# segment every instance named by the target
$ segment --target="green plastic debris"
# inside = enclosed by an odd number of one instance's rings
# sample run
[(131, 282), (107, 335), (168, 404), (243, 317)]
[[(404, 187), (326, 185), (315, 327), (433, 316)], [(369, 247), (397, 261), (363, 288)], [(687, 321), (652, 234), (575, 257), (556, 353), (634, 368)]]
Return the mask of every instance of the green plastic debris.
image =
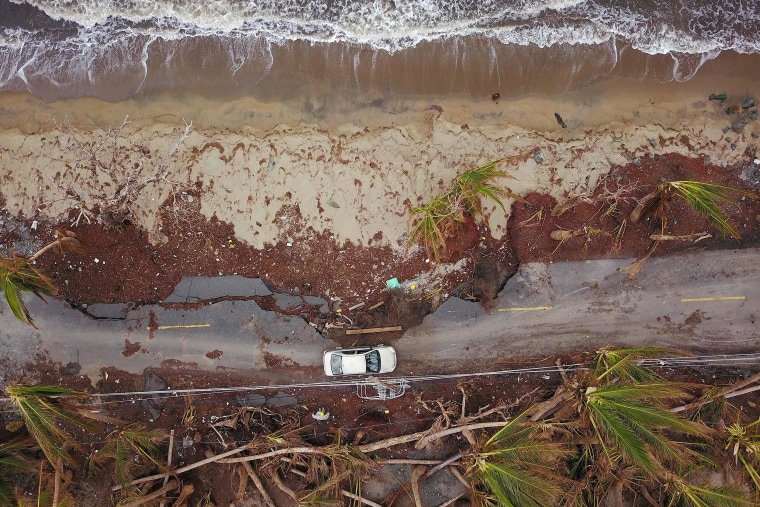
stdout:
[(386, 285), (388, 289), (397, 289), (401, 288), (401, 286), (397, 278), (395, 277), (386, 281)]

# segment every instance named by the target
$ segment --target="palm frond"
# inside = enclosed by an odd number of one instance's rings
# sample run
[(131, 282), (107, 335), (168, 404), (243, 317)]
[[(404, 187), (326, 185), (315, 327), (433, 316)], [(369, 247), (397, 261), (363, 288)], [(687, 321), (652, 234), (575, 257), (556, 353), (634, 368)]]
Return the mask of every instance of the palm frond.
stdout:
[(104, 446), (90, 455), (89, 464), (91, 470), (95, 470), (105, 461), (114, 459), (114, 474), (117, 482), (123, 486), (131, 482), (134, 478), (134, 471), (137, 465), (135, 460), (137, 456), (145, 458), (157, 468), (162, 469), (164, 465), (159, 461), (158, 454), (160, 450), (157, 444), (166, 438), (166, 434), (161, 430), (149, 430), (139, 423), (134, 423), (113, 431), (106, 438), (106, 442)]
[(712, 222), (725, 234), (729, 234), (736, 239), (740, 239), (740, 234), (720, 207), (720, 204), (729, 204), (739, 208), (738, 203), (728, 195), (733, 194), (755, 198), (759, 197), (752, 192), (722, 185), (692, 181), (672, 181), (667, 183), (696, 211), (706, 217)]
[(587, 402), (591, 422), (601, 441), (603, 450), (609, 455), (614, 451), (620, 451), (628, 463), (633, 465), (650, 475), (655, 475), (661, 471), (661, 467), (647, 450), (644, 442), (618, 415), (612, 407), (605, 400), (589, 397)]
[(553, 504), (554, 499), (562, 493), (561, 489), (555, 487), (541, 477), (504, 463), (485, 462), (483, 465), (482, 480), (490, 492), (496, 499), (500, 505), (520, 507), (541, 507)]
[(88, 397), (87, 393), (56, 386), (30, 386), (19, 384), (14, 384), (6, 388), (6, 392), (9, 396), (11, 401), (20, 411), (28, 432), (35, 439), (48, 460), (54, 468), (58, 466), (58, 458), (62, 459), (68, 463), (73, 463), (73, 459), (65, 450), (65, 443), (75, 449), (79, 449), (79, 445), (76, 441), (68, 432), (63, 425), (70, 424), (94, 431), (95, 427), (73, 407), (55, 398), (57, 396), (80, 397)]
[(44, 275), (30, 264), (28, 260), (17, 256), (0, 257), (0, 290), (3, 290), (8, 305), (15, 317), (21, 321), (36, 328), (34, 322), (22, 297), (20, 292), (30, 292), (45, 302), (44, 296), (55, 296), (57, 291), (50, 278)]
[(637, 364), (638, 360), (656, 358), (667, 356), (683, 356), (688, 354), (668, 348), (651, 346), (644, 346), (635, 348), (617, 349), (604, 348), (597, 351), (592, 361), (592, 372), (598, 379), (607, 375), (628, 381), (637, 382), (657, 382), (662, 380), (659, 375)]
[(756, 505), (753, 501), (749, 500), (744, 492), (730, 487), (708, 487), (691, 484), (682, 479), (678, 479), (674, 481), (675, 491), (670, 505), (682, 505), (692, 507), (750, 507)]

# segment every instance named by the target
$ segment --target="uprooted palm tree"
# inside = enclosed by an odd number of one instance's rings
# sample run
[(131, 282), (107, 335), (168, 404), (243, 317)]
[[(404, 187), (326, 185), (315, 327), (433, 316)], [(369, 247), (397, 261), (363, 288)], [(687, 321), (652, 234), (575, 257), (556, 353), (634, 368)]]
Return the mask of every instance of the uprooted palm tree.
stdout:
[(55, 297), (58, 289), (54, 286), (52, 279), (45, 275), (34, 266), (34, 262), (37, 258), (50, 249), (56, 247), (60, 249), (61, 253), (65, 250), (82, 251), (81, 245), (73, 232), (55, 230), (55, 240), (28, 258), (23, 257), (13, 254), (9, 257), (0, 257), (0, 288), (4, 293), (7, 304), (16, 318), (36, 329), (36, 326), (22, 297), (21, 292), (30, 292), (45, 302), (44, 296)]
[(124, 488), (134, 479), (136, 473), (143, 461), (161, 470), (165, 468), (159, 461), (158, 454), (160, 450), (158, 444), (166, 438), (166, 433), (158, 429), (149, 430), (139, 423), (135, 423), (113, 430), (106, 438), (105, 446), (92, 452), (89, 457), (88, 464), (91, 472), (98, 470), (107, 461), (114, 460), (114, 476), (117, 482)]
[(490, 198), (506, 211), (500, 198), (507, 197), (519, 198), (519, 196), (506, 189), (496, 186), (493, 181), (499, 178), (515, 178), (507, 172), (495, 168), (501, 161), (514, 159), (514, 157), (489, 162), (477, 168), (466, 171), (456, 179), (448, 191), (436, 197), (427, 205), (412, 208), (412, 216), (418, 216), (410, 234), (407, 247), (417, 242), (421, 243), (428, 255), (432, 255), (436, 262), (440, 262), (440, 255), (446, 246), (446, 239), (456, 234), (462, 223), (466, 222), (468, 216), (474, 218), (483, 216), (482, 198)]
[(707, 218), (725, 235), (729, 235), (736, 239), (740, 239), (740, 235), (737, 229), (731, 222), (728, 216), (722, 209), (721, 205), (728, 205), (739, 208), (739, 204), (731, 196), (743, 196), (753, 198), (759, 198), (756, 194), (750, 191), (716, 184), (694, 181), (668, 181), (661, 184), (652, 192), (641, 199), (629, 216), (631, 223), (636, 223), (640, 220), (650, 216), (660, 220), (660, 234), (651, 236), (653, 243), (643, 258), (633, 264), (629, 269), (629, 278), (635, 277), (643, 265), (654, 251), (661, 240), (674, 238), (682, 239), (678, 236), (673, 237), (666, 235), (668, 213), (673, 197), (678, 196), (688, 203), (693, 209)]
[(539, 507), (556, 504), (572, 483), (561, 474), (562, 462), (571, 451), (567, 445), (552, 440), (550, 425), (541, 425), (526, 420), (526, 414), (522, 413), (511, 421), (489, 438), (475, 446), (467, 453), (463, 453), (463, 462), (468, 470), (466, 476), (472, 484), (472, 504), (485, 506), (508, 505), (519, 507)]
[(735, 505), (744, 505), (745, 500), (740, 491), (694, 484), (681, 478), (699, 467), (709, 465), (709, 460), (685, 441), (706, 442), (714, 432), (706, 425), (684, 419), (667, 409), (671, 403), (692, 397), (681, 384), (667, 381), (640, 363), (642, 359), (657, 357), (674, 352), (654, 347), (642, 347), (622, 350), (604, 349), (597, 351), (587, 372), (568, 382), (561, 396), (554, 396), (561, 401), (557, 417), (574, 430), (579, 452), (570, 464), (571, 478), (585, 484), (585, 488), (579, 488), (573, 501), (577, 503), (592, 502), (610, 494), (622, 495), (624, 489), (633, 489), (643, 482), (659, 485), (666, 490), (673, 505), (700, 505), (699, 498), (731, 498)]

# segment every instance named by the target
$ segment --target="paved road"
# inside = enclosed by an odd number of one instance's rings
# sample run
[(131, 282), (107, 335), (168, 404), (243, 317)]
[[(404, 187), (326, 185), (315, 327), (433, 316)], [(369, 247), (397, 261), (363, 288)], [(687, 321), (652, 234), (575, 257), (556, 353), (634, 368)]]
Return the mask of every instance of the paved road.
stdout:
[(747, 352), (760, 351), (760, 269), (760, 249), (694, 253), (648, 261), (636, 280), (629, 281), (622, 269), (630, 264), (631, 259), (524, 265), (500, 293), (498, 308), (486, 313), (476, 305), (456, 300), (447, 302), (415, 329), (409, 330), (396, 345), (406, 357), (422, 358), (428, 356), (447, 366), (466, 359), (501, 358), (548, 356), (582, 350), (591, 350), (607, 344), (618, 346), (656, 345), (698, 353)]
[[(650, 260), (636, 280), (629, 282), (621, 271), (631, 259), (523, 265), (499, 295), (498, 306), (486, 312), (477, 304), (451, 298), (419, 326), (409, 330), (395, 344), (400, 356), (399, 373), (416, 375), (460, 372), (469, 368), (492, 369), (514, 359), (561, 354), (611, 344), (619, 346), (654, 344), (701, 353), (758, 351), (760, 342), (757, 320), (760, 315), (760, 249), (696, 253)], [(279, 380), (304, 381), (294, 369), (281, 368), (290, 365), (317, 366), (323, 349), (334, 345), (301, 319), (263, 310), (253, 301), (219, 302), (191, 312), (154, 306), (131, 308), (126, 305), (98, 305), (87, 310), (102, 316), (115, 316), (120, 320), (93, 320), (55, 300), (46, 305), (29, 299), (30, 310), (41, 330), (37, 331), (16, 321), (7, 310), (0, 317), (0, 360), (5, 359), (10, 366), (5, 378), (18, 376), (24, 364), (41, 359), (81, 365), (81, 372), (96, 381), (105, 365), (137, 373), (168, 360), (191, 363), (207, 369), (226, 368), (262, 372), (273, 366)]]

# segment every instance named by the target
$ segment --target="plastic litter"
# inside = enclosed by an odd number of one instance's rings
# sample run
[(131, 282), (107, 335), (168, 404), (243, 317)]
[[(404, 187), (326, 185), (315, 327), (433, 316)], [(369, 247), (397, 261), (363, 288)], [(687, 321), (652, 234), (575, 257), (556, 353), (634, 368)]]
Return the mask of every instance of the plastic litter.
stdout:
[(401, 285), (396, 277), (390, 279), (385, 281), (387, 288), (392, 290), (401, 288)]

